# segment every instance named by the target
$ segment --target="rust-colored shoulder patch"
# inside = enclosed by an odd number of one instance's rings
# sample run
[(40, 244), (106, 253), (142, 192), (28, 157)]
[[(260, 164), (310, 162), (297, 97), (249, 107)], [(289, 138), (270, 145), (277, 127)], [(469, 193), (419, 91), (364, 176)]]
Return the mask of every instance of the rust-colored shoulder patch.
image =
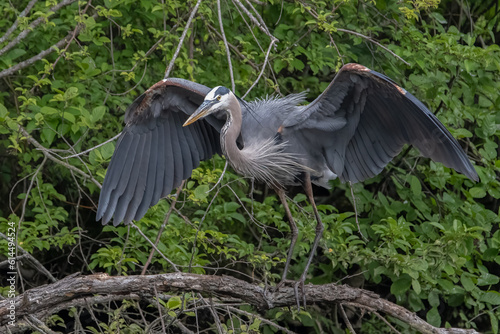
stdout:
[(372, 71), (370, 69), (362, 65), (355, 63), (350, 63), (343, 66), (342, 69), (354, 71), (368, 72)]
[(391, 83), (401, 94), (406, 95), (407, 91), (401, 87), (394, 83)]

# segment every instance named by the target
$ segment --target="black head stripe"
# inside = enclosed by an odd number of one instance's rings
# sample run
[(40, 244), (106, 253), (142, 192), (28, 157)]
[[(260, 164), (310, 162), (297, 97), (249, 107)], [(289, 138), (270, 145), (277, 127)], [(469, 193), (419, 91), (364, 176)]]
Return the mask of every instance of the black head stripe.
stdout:
[(221, 95), (221, 96), (229, 93), (231, 91), (228, 88), (221, 86), (215, 91), (215, 96), (220, 95)]

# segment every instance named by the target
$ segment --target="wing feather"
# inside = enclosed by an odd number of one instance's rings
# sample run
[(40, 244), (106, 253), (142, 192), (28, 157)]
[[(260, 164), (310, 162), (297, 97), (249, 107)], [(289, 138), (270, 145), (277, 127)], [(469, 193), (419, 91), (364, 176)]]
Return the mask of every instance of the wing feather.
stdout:
[(113, 218), (115, 226), (123, 220), (126, 224), (143, 217), (149, 207), (156, 204), (161, 197), (165, 197), (186, 178), (190, 176), (193, 168), (197, 167), (201, 161), (210, 158), (221, 151), (218, 136), (224, 121), (211, 115), (184, 129), (182, 125), (201, 103), (210, 88), (182, 79), (168, 79), (155, 84), (133, 102), (127, 110), (125, 117), (126, 125), (118, 141), (101, 190), (98, 209), (96, 217), (106, 224)]
[[(143, 167), (144, 162), (142, 159), (146, 137), (144, 134), (138, 134), (137, 143), (136, 154), (130, 162), (130, 172), (127, 174), (123, 173), (127, 178), (127, 184), (120, 184), (119, 191), (114, 195), (118, 197), (115, 215), (117, 221), (122, 221), (126, 213), (130, 206), (129, 205), (135, 193), (138, 180)], [(127, 205), (123, 205), (120, 203), (128, 203)]]
[(159, 146), (159, 127), (156, 127), (151, 130), (151, 138), (149, 150), (150, 152), (150, 159), (148, 168), (147, 173), (147, 177), (144, 194), (136, 211), (134, 217), (130, 218), (136, 220), (137, 220), (145, 214), (150, 206), (157, 203), (152, 203), (154, 194), (155, 194), (157, 185), (160, 181), (163, 182), (163, 179), (159, 180), (162, 176), (163, 171), (161, 170), (161, 166), (159, 162), (161, 158), (160, 149), (158, 154), (154, 154), (154, 148)]
[(153, 178), (150, 168), (152, 164), (151, 153), (152, 136), (152, 132), (148, 131), (140, 136), (143, 138), (144, 144), (142, 148), (142, 155), (138, 164), (139, 167), (134, 171), (137, 175), (137, 182), (134, 190), (132, 187), (132, 191), (127, 193), (130, 202), (126, 211), (124, 218), (125, 221), (129, 221), (133, 220), (140, 205), (144, 197), (148, 197), (148, 192), (146, 192), (146, 189), (148, 178)]
[(310, 150), (320, 149), (329, 168), (344, 181), (359, 182), (378, 174), (401, 150), (404, 144), (413, 144), (423, 156), (428, 157), (462, 173), (471, 179), (478, 180), (478, 175), (463, 149), (438, 119), (417, 99), (384, 75), (357, 64), (348, 64), (342, 68), (329, 86), (317, 99), (307, 106), (293, 119), (287, 119), (284, 135), (299, 137), (303, 141), (319, 145)]

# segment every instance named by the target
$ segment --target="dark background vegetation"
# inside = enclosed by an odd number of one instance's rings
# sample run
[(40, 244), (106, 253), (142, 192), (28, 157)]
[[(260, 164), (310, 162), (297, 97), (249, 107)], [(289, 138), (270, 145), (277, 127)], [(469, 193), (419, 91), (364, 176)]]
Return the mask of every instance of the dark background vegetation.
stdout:
[[(419, 157), (418, 151), (408, 147), (378, 177), (352, 186), (361, 234), (357, 226), (350, 186), (335, 180), (332, 191), (315, 189), (326, 229), (307, 279), (314, 284), (338, 282), (368, 289), (409, 309), (433, 325), (471, 328), (497, 334), (500, 315), (500, 259), (499, 202), (500, 194), (498, 146), (500, 131), (500, 106), (499, 1), (423, 0), (332, 1), (308, 0), (225, 1), (221, 2), (222, 23), (229, 47), (237, 95), (244, 96), (264, 67), (263, 75), (245, 99), (307, 90), (311, 102), (329, 83), (343, 63), (357, 62), (389, 76), (424, 102), (450, 130), (474, 162), (481, 181), (476, 183), (440, 164)], [(77, 157), (67, 157), (104, 142), (122, 130), (124, 110), (139, 94), (163, 77), (196, 1), (116, 0), (70, 1), (50, 12), (58, 1), (1, 1), (0, 36), (17, 21), (17, 29), (0, 42), (0, 232), (7, 234), (8, 222), (15, 222), (18, 244), (58, 279), (76, 272), (125, 275), (140, 274), (152, 248), (134, 228), (104, 226), (94, 221), (99, 189), (115, 146), (112, 142)], [(272, 191), (228, 171), (219, 185), (208, 194), (223, 170), (224, 160), (220, 156), (201, 165), (185, 183), (157, 247), (182, 270), (205, 274), (230, 275), (271, 285), (280, 280), (289, 242), (288, 227), (281, 204)], [(216, 0), (202, 1), (170, 74), (210, 86), (231, 85), (226, 50), (221, 34)], [(74, 308), (54, 314), (48, 321), (52, 329), (66, 332), (113, 333), (119, 330), (141, 333), (146, 323), (158, 317), (158, 310), (147, 305), (125, 302)], [(229, 332), (277, 332), (276, 328), (259, 320), (260, 316), (298, 332), (344, 332), (345, 325), (335, 305), (297, 309), (275, 309), (261, 314), (244, 304), (239, 308), (257, 314), (256, 319), (218, 309), (221, 324)], [(299, 188), (290, 190), (291, 208), (300, 230), (289, 278), (297, 279), (302, 271), (314, 236), (314, 220), (309, 206)], [(182, 312), (178, 295), (164, 306), (192, 330), (216, 331), (209, 311)], [(153, 208), (136, 224), (153, 241), (175, 197), (171, 196)], [(50, 282), (47, 276), (26, 258), (19, 258), (18, 293)], [(350, 308), (347, 312), (355, 329), (363, 333), (391, 332), (390, 328), (377, 316)], [(279, 40), (265, 58), (272, 39), (248, 18), (239, 3), (264, 22), (270, 34)], [(171, 266), (156, 253), (146, 272), (150, 274), (172, 271)], [(7, 257), (7, 241), (0, 239), (0, 261)], [(412, 332), (404, 323), (388, 319), (401, 332)], [(38, 55), (66, 37), (52, 53)], [(26, 14), (21, 12), (30, 2), (35, 6)], [(34, 56), (35, 62), (23, 63)]]

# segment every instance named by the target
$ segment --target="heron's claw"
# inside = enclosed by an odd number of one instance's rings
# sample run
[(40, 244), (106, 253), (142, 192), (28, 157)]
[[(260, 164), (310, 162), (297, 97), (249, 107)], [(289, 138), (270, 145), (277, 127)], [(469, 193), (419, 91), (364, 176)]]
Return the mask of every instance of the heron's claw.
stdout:
[(295, 282), (296, 281), (290, 280), (285, 279), (287, 278), (283, 278), (277, 285), (273, 287), (273, 291), (275, 292), (277, 291), (286, 284), (289, 283), (291, 284)]
[(275, 286), (272, 289), (273, 292), (276, 292), (285, 285), (289, 284), (293, 287), (296, 300), (297, 307), (300, 312), (300, 308), (301, 310), (300, 301), (299, 288), (300, 288), (302, 295), (302, 303), (304, 308), (306, 308), (306, 304), (305, 289), (304, 290), (305, 284), (305, 278), (300, 277), (302, 278), (301, 279), (297, 281), (283, 279)]

